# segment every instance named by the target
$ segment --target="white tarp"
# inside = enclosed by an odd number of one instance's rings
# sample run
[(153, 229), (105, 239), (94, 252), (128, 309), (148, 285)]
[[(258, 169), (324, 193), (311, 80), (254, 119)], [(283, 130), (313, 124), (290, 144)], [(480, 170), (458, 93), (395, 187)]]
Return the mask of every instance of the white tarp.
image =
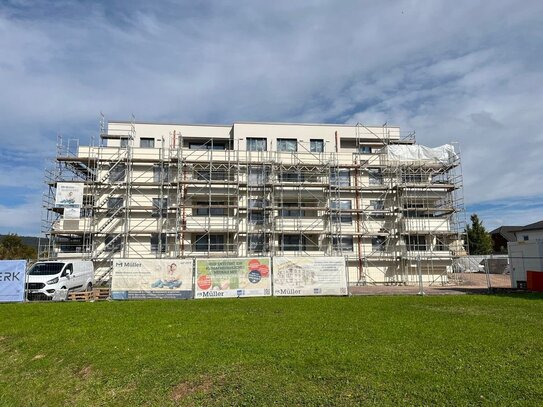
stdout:
[(111, 289), (113, 299), (170, 298), (192, 298), (192, 290), (193, 260), (165, 259), (115, 259), (113, 263), (113, 269)]
[(346, 270), (345, 265), (345, 258), (341, 257), (273, 257), (273, 284), (275, 296), (298, 296), (333, 295), (348, 295)]
[(83, 195), (84, 185), (83, 183), (63, 182), (57, 183), (55, 202), (55, 206), (61, 208), (81, 208), (83, 201)]
[(233, 258), (211, 259), (196, 259), (196, 265), (195, 298), (199, 299), (208, 298), (271, 296), (271, 291), (270, 258), (266, 257), (264, 258)]
[(432, 148), (420, 145), (390, 145), (386, 147), (387, 156), (390, 161), (429, 161), (442, 164), (449, 164), (453, 162), (457, 159), (457, 156), (452, 145), (447, 144), (439, 147)]

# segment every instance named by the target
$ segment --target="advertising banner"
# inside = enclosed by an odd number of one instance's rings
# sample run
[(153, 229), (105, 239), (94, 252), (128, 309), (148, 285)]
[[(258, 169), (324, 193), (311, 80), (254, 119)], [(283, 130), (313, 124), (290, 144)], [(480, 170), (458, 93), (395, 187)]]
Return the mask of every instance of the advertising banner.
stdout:
[(115, 259), (113, 262), (113, 268), (111, 288), (112, 298), (117, 299), (171, 298), (176, 299), (192, 298), (192, 284), (193, 264), (193, 260), (167, 259)]
[(0, 260), (0, 302), (23, 302), (24, 300), (26, 273), (26, 260)]
[(267, 296), (271, 296), (271, 278), (270, 267), (271, 263), (270, 258), (225, 258), (221, 259), (196, 259), (196, 273), (195, 298), (215, 298), (238, 297)]
[(83, 183), (65, 182), (58, 182), (57, 184), (55, 200), (55, 206), (61, 208), (81, 208), (83, 201), (83, 195), (84, 185)]
[(273, 266), (273, 294), (276, 296), (308, 296), (331, 295), (348, 295), (345, 261), (344, 257), (274, 257)]

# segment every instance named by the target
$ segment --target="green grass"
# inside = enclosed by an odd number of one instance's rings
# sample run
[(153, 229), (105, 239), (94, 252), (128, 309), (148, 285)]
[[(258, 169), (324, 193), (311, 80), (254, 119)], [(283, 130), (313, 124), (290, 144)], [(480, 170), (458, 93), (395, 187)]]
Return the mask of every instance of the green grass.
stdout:
[(390, 405), (543, 405), (543, 295), (481, 296), (313, 298), (269, 298), (218, 300), (74, 303), (0, 304), (0, 406), (109, 405), (354, 405), (367, 404)]

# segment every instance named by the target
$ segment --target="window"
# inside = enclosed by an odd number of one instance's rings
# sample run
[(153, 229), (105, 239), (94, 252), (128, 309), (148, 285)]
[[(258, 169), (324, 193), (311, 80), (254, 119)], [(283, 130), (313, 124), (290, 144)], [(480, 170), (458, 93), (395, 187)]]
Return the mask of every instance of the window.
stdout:
[(380, 252), (385, 251), (386, 247), (386, 242), (384, 237), (373, 237), (372, 240), (372, 250), (374, 251), (378, 251)]
[(159, 164), (155, 164), (154, 166), (153, 164), (153, 182), (155, 183), (168, 182), (169, 180), (169, 170), (168, 166), (163, 166)]
[(249, 199), (248, 202), (248, 207), (251, 208), (264, 208), (268, 206), (269, 206), (269, 201), (265, 199), (259, 198), (257, 199)]
[(426, 237), (424, 236), (405, 236), (405, 241), (407, 248), (408, 251), (425, 251), (427, 250), (426, 243)]
[(353, 237), (351, 236), (340, 236), (338, 237), (333, 237), (332, 240), (333, 248), (334, 250), (343, 251), (353, 251)]
[(448, 249), (448, 245), (444, 241), (439, 238), (436, 238), (435, 250), (438, 251), (447, 251)]
[(155, 146), (155, 139), (153, 138), (140, 138), (140, 147), (143, 148), (154, 148)]
[(384, 201), (382, 200), (370, 200), (370, 205), (373, 209), (374, 210), (384, 210)]
[(330, 185), (333, 186), (350, 186), (350, 174), (349, 170), (341, 169), (337, 169), (339, 170), (333, 170), (330, 174)]
[(304, 182), (305, 178), (304, 174), (297, 172), (281, 172), (278, 177), (280, 181), (285, 182)]
[(529, 236), (528, 235), (524, 235), (523, 238), (524, 241), (528, 241), (529, 240)]
[(383, 183), (383, 175), (380, 168), (369, 168), (368, 170), (369, 180), (369, 184), (372, 185), (382, 185)]
[(193, 174), (194, 179), (199, 180), (207, 180), (205, 181), (214, 180), (226, 180), (226, 172), (222, 170), (211, 170), (210, 172), (210, 169), (200, 168), (202, 169), (196, 169)]
[(152, 198), (152, 217), (163, 217), (167, 215), (168, 198)]
[(267, 139), (265, 138), (248, 138), (246, 139), (247, 147), (247, 151), (267, 151)]
[(150, 240), (151, 250), (152, 253), (165, 253), (166, 251), (167, 242), (167, 238), (165, 233), (160, 234), (156, 233), (152, 233), (151, 236)]
[(219, 206), (225, 206), (224, 202), (212, 202), (211, 205), (207, 202), (196, 202), (197, 208), (195, 208), (195, 216), (226, 216), (226, 211), (224, 207), (216, 207)]
[(324, 152), (324, 140), (320, 139), (311, 139), (310, 142), (310, 152), (316, 152), (321, 153), (319, 152)]
[[(350, 210), (352, 209), (352, 202), (349, 200), (332, 200), (330, 203), (330, 209), (332, 209), (331, 218), (333, 222), (338, 223), (345, 223), (352, 224), (352, 215)], [(341, 213), (342, 210), (346, 210), (346, 213)]]
[(277, 151), (282, 152), (296, 152), (297, 150), (297, 140), (295, 139), (278, 139), (277, 142)]
[(125, 164), (118, 163), (111, 168), (110, 168), (109, 172), (110, 176), (109, 177), (111, 182), (123, 182), (126, 176), (126, 168)]
[(368, 146), (360, 146), (359, 149), (359, 153), (366, 154), (371, 154), (372, 152), (372, 147)]
[(211, 142), (201, 143), (203, 142), (190, 142), (189, 145), (189, 149), (194, 150), (225, 150), (226, 148), (225, 144), (223, 143), (218, 143), (218, 144)]
[(304, 206), (304, 204), (297, 205), (299, 204), (297, 203), (285, 203), (287, 202), (283, 203), (283, 208), (297, 208), (295, 209), (281, 209), (279, 212), (280, 216), (287, 217), (296, 217), (305, 216), (305, 211), (301, 209), (299, 209), (299, 206)]
[(259, 225), (263, 225), (265, 221), (268, 217), (267, 216), (264, 212), (260, 211), (256, 211), (250, 210), (248, 213), (248, 221), (250, 224)]
[(127, 138), (121, 138), (120, 141), (120, 147), (122, 148), (126, 148), (128, 147), (128, 143), (129, 139)]
[(111, 216), (116, 215), (117, 217), (120, 216), (122, 211), (118, 209), (123, 208), (124, 200), (122, 197), (109, 197), (107, 203), (107, 216)]
[(261, 233), (257, 234), (248, 234), (248, 250), (252, 252), (263, 252), (265, 249), (265, 235)]
[(195, 235), (195, 251), (200, 252), (219, 252), (224, 251), (224, 235), (208, 234), (204, 235)]
[(402, 183), (423, 183), (428, 181), (428, 176), (425, 175), (420, 173), (402, 173), (401, 177), (402, 181)]
[(306, 247), (305, 236), (297, 235), (281, 235), (279, 241), (282, 251), (304, 251)]
[(108, 234), (105, 238), (105, 246), (104, 251), (109, 252), (120, 252), (122, 247), (122, 240), (120, 235), (115, 236), (113, 235)]
[(268, 172), (266, 167), (260, 166), (248, 166), (248, 184), (253, 186), (262, 185), (266, 183), (268, 179)]

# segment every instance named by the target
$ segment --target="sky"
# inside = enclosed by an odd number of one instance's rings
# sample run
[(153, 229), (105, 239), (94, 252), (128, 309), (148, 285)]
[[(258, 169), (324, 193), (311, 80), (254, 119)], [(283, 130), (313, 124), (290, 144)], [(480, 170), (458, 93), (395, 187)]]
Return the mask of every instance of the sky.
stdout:
[(113, 120), (129, 120), (132, 114), (140, 121), (231, 124), (236, 121), (262, 121), (400, 125), (404, 134), (415, 130), (418, 144), (433, 146), (458, 141), (462, 163), (466, 214), (477, 213), (489, 230), (502, 225), (522, 225), (543, 220), (543, 131), (540, 123), (543, 113), (543, 1), (468, 0), (446, 1), (275, 0), (167, 1), (57, 1), (3, 0), (0, 6), (0, 231), (39, 236), (44, 171), (56, 153), (57, 138), (78, 139), (83, 146), (98, 136), (100, 113)]

